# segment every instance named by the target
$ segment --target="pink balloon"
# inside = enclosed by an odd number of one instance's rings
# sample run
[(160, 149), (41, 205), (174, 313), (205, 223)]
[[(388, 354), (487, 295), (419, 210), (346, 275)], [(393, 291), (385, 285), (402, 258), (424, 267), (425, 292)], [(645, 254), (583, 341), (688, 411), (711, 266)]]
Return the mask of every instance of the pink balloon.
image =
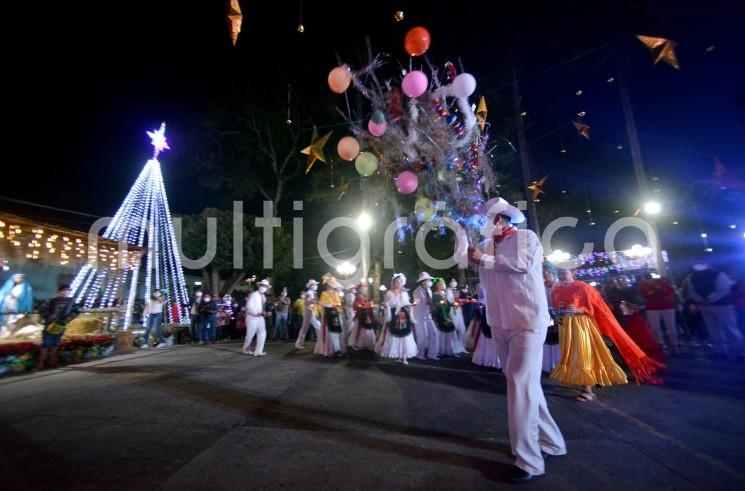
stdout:
[(352, 76), (348, 66), (344, 65), (342, 66), (333, 68), (328, 75), (328, 85), (332, 91), (338, 94), (344, 93), (348, 88), (352, 80)]
[(402, 85), (402, 89), (405, 94), (410, 97), (415, 98), (420, 96), (426, 92), (429, 82), (426, 74), (421, 71), (412, 71), (403, 78)]
[(418, 184), (418, 176), (414, 173), (410, 171), (402, 171), (398, 176), (396, 180), (396, 185), (399, 192), (403, 194), (410, 194), (416, 191)]
[(384, 135), (387, 129), (387, 122), (384, 121), (383, 123), (379, 124), (374, 123), (372, 120), (369, 120), (368, 125), (368, 130), (373, 136), (380, 137)]
[(354, 137), (350, 136), (346, 136), (339, 140), (337, 147), (337, 150), (340, 157), (345, 160), (350, 161), (354, 160), (358, 156), (360, 152), (360, 146), (358, 141)]

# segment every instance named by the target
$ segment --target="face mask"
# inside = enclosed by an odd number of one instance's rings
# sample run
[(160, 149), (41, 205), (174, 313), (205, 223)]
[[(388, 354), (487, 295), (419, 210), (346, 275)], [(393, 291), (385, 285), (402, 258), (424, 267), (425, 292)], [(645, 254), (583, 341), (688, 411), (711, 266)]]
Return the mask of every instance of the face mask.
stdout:
[(197, 292), (196, 294), (195, 292), (195, 296), (198, 298), (202, 296), (202, 293), (201, 292)]
[(425, 281), (425, 287), (427, 288), (431, 288), (432, 286), (432, 281)]
[(155, 292), (154, 295), (155, 298), (159, 298), (161, 297), (161, 293), (159, 292)]
[(207, 296), (205, 298), (204, 296), (204, 301), (206, 302), (210, 302), (211, 298), (212, 297)]
[(318, 287), (317, 285), (313, 285), (312, 287), (311, 285), (311, 290), (313, 291), (317, 291)]
[(453, 288), (453, 289), (457, 287), (457, 283), (455, 282), (451, 282), (449, 286), (451, 287), (449, 288)]
[(260, 293), (264, 293), (268, 290), (267, 289), (266, 287), (259, 287), (259, 289), (258, 289)]

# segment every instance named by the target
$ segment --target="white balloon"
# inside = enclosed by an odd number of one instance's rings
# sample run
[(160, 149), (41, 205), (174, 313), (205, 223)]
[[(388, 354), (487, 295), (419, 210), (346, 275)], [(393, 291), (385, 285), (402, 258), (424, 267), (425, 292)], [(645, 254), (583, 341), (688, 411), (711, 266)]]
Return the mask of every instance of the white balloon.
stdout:
[(476, 80), (471, 74), (463, 73), (457, 76), (456, 76), (452, 83), (452, 87), (451, 91), (454, 96), (461, 98), (467, 98), (475, 92), (476, 86)]

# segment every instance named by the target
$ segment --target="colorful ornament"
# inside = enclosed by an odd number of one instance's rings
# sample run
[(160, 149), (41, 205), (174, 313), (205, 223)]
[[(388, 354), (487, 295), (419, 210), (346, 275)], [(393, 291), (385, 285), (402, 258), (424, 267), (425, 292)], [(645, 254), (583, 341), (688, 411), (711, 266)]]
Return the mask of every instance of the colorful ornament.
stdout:
[(384, 135), (387, 129), (387, 124), (384, 120), (381, 124), (377, 124), (371, 119), (368, 123), (368, 130), (372, 135), (376, 137), (380, 137)]
[(379, 164), (378, 159), (373, 153), (367, 152), (361, 152), (357, 157), (355, 161), (355, 167), (359, 174), (365, 177), (372, 175), (376, 170)]
[(429, 82), (425, 73), (421, 71), (412, 71), (403, 78), (402, 85), (402, 89), (405, 94), (411, 98), (415, 98), (420, 96), (426, 92)]
[(410, 171), (402, 171), (396, 179), (396, 185), (399, 192), (403, 194), (410, 194), (416, 191), (418, 184), (418, 176), (414, 173)]
[(399, 89), (394, 87), (386, 95), (388, 106), (388, 110), (389, 120), (394, 123), (399, 121), (403, 113), (403, 108), (401, 100), (401, 95)]
[(419, 56), (424, 54), (429, 49), (431, 41), (430, 33), (424, 27), (414, 27), (405, 35), (404, 45), (406, 52), (411, 56)]
[(433, 205), (432, 201), (427, 198), (423, 197), (416, 200), (415, 205), (415, 213), (424, 221), (428, 221), (432, 219), (436, 214), (436, 210)]
[(404, 18), (404, 12), (401, 10), (399, 10), (395, 12), (394, 16), (394, 20), (397, 22), (401, 22)]
[(455, 79), (457, 75), (457, 71), (453, 63), (451, 62), (446, 62), (444, 66), (446, 75), (446, 78), (448, 83), (452, 83), (454, 79)]
[(480, 99), (476, 112), (477, 120), (482, 132), (484, 131), (488, 113), (486, 102), (484, 95)]
[(537, 201), (540, 194), (544, 193), (543, 189), (542, 189), (546, 181), (548, 176), (544, 176), (540, 181), (535, 181), (529, 186), (527, 188), (532, 191), (532, 197), (533, 201)]
[(451, 92), (455, 97), (466, 98), (473, 94), (476, 88), (476, 79), (471, 74), (463, 73), (457, 76), (456, 76), (451, 85)]
[(381, 124), (387, 121), (383, 112), (379, 110), (377, 110), (372, 113), (371, 120), (376, 124)]
[(341, 94), (345, 92), (351, 84), (352, 78), (351, 72), (347, 64), (342, 66), (333, 68), (328, 75), (328, 84), (331, 90), (337, 94)]
[(590, 132), (589, 134), (590, 127), (589, 125), (576, 121), (573, 122), (573, 123), (578, 132), (578, 134), (585, 138), (585, 139), (590, 140)]
[(301, 153), (308, 155), (308, 159), (306, 167), (305, 174), (308, 174), (318, 159), (325, 164), (326, 161), (323, 149), (333, 132), (331, 131), (320, 138), (316, 127), (314, 126), (311, 141), (311, 145), (302, 150)]
[(680, 69), (680, 67), (674, 49), (678, 44), (670, 39), (640, 35), (635, 35), (649, 50), (655, 59), (654, 64), (663, 61), (669, 65), (676, 69)]
[(241, 10), (239, 0), (229, 0), (226, 16), (228, 21), (232, 45), (236, 45), (238, 36), (241, 30), (243, 16)]
[(355, 137), (351, 136), (346, 136), (339, 140), (337, 147), (337, 151), (340, 157), (344, 160), (348, 161), (352, 161), (359, 155), (360, 151), (360, 147), (359, 143)]

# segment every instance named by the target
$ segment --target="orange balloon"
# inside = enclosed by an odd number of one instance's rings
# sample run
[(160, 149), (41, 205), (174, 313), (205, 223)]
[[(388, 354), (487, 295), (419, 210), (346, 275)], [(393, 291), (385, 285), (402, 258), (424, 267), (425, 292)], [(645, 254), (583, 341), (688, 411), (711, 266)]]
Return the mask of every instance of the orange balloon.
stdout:
[(429, 49), (431, 41), (430, 33), (424, 27), (414, 27), (406, 35), (404, 42), (405, 49), (410, 56), (419, 56), (425, 53)]
[(360, 147), (359, 143), (356, 138), (351, 136), (347, 136), (338, 141), (337, 150), (340, 157), (345, 160), (350, 161), (354, 160), (358, 156), (360, 152)]
[(348, 88), (352, 80), (352, 76), (348, 66), (344, 65), (344, 66), (337, 67), (331, 70), (328, 76), (328, 85), (332, 91), (338, 94), (344, 93)]

